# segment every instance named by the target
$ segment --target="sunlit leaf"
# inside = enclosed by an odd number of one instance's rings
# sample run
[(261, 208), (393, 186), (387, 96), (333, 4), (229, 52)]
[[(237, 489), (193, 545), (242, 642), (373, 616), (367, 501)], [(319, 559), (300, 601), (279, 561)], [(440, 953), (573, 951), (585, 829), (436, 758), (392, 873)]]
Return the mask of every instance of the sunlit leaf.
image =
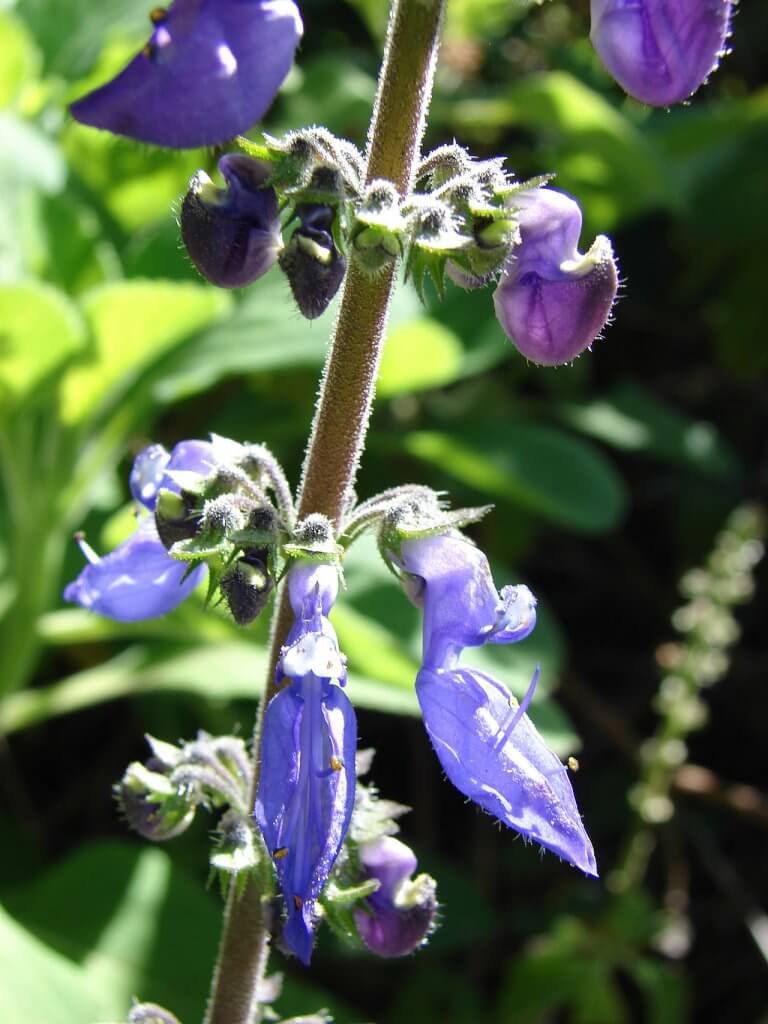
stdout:
[(85, 331), (83, 321), (77, 310), (62, 293), (48, 286), (31, 282), (17, 285), (0, 285), (0, 389), (18, 400), (40, 386), (45, 379), (55, 372), (85, 344)]
[(376, 392), (383, 397), (446, 385), (459, 377), (463, 360), (463, 348), (459, 339), (448, 327), (428, 317), (420, 317), (395, 327), (389, 332), (384, 350)]
[(90, 988), (86, 974), (78, 964), (50, 947), (29, 931), (0, 907), (0, 944), (3, 982), (0, 988), (0, 1019), (6, 1024), (31, 1024), (32, 1020), (50, 1024), (73, 1024), (77, 1021), (96, 1021), (100, 1015), (100, 1002)]
[(432, 464), (490, 498), (504, 498), (522, 506), (552, 522), (585, 532), (601, 532), (612, 528), (620, 521), (628, 501), (623, 482), (608, 460), (592, 447), (559, 430), (521, 422), (501, 421), (459, 430), (455, 436), (432, 431), (413, 432), (404, 436), (401, 443), (409, 453)]
[(166, 282), (131, 281), (107, 285), (88, 293), (83, 300), (84, 312), (93, 336), (93, 348), (78, 368), (69, 373), (63, 387), (62, 417), (69, 423), (81, 420), (94, 411), (114, 389), (125, 393), (145, 366), (198, 332), (218, 317), (229, 306), (229, 296), (208, 287)]

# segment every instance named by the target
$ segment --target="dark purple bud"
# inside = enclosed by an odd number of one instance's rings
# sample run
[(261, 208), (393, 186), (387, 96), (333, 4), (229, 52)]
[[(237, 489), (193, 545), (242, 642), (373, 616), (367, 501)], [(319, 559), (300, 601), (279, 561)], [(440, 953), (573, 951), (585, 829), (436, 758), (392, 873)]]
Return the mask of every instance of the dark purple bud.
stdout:
[(114, 79), (72, 104), (71, 113), (79, 122), (145, 142), (173, 148), (189, 148), (221, 144), (248, 130), (267, 111), (290, 68), (304, 28), (294, 0), (175, 0), (167, 11), (157, 8), (152, 17), (155, 28), (146, 46)]
[(266, 566), (266, 551), (262, 557), (252, 554), (247, 558), (241, 558), (223, 573), (219, 585), (235, 622), (240, 626), (250, 625), (265, 608), (274, 585), (274, 581)]
[(504, 331), (519, 351), (532, 362), (542, 365), (555, 366), (571, 361), (591, 345), (607, 322), (618, 287), (617, 268), (610, 241), (604, 236), (598, 236), (586, 255), (577, 251), (582, 222), (581, 212), (576, 202), (565, 194), (546, 188), (514, 196), (521, 237), (520, 245), (514, 250), (494, 295), (496, 315)]
[(731, 0), (591, 0), (591, 39), (596, 50), (607, 69), (628, 94), (651, 106), (666, 106), (682, 101), (694, 93), (718, 65), (729, 29)]
[(160, 488), (155, 504), (155, 524), (158, 535), (164, 547), (168, 550), (177, 542), (194, 537), (200, 528), (200, 515), (195, 506), (196, 502), (185, 496), (165, 488)]
[(282, 246), (277, 197), (273, 189), (264, 185), (271, 172), (270, 165), (241, 154), (228, 154), (219, 161), (218, 167), (226, 183), (225, 189), (218, 189), (205, 172), (199, 171), (193, 178), (182, 204), (180, 222), (182, 237), (190, 257), (201, 274), (208, 280), (223, 288), (245, 287), (267, 272), (275, 262)]
[(376, 879), (381, 883), (378, 890), (366, 898), (363, 904), (354, 911), (355, 922), (360, 938), (369, 949), (379, 956), (389, 958), (407, 955), (421, 945), (432, 929), (437, 907), (434, 880), (425, 874), (411, 879), (418, 862), (411, 849), (394, 837), (385, 836), (359, 846), (359, 855), (363, 880)]
[(279, 258), (279, 264), (288, 279), (293, 295), (302, 314), (308, 319), (315, 319), (323, 313), (339, 289), (346, 271), (346, 259), (338, 252), (331, 233), (335, 212), (332, 207), (323, 205), (300, 205), (295, 209), (300, 222)]

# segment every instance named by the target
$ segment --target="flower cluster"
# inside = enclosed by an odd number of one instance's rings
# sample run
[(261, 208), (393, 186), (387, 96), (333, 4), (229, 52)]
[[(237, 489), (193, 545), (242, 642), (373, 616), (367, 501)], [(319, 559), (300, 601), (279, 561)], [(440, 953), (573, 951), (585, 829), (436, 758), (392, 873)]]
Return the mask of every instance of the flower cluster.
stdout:
[[(565, 766), (547, 746), (527, 715), (538, 673), (520, 705), (492, 676), (458, 663), (464, 648), (522, 641), (536, 625), (536, 601), (525, 585), (496, 589), (486, 557), (459, 530), (488, 510), (446, 511), (430, 489), (414, 486), (387, 491), (349, 511), (338, 542), (329, 520), (315, 514), (295, 523), (292, 498), (280, 466), (262, 445), (242, 445), (216, 435), (209, 441), (183, 441), (170, 452), (154, 444), (135, 459), (129, 485), (142, 515), (132, 537), (100, 560), (80, 541), (92, 560), (65, 592), (66, 599), (123, 622), (144, 619), (169, 611), (188, 595), (207, 568), (210, 595), (217, 587), (236, 621), (246, 626), (264, 609), (282, 564), (294, 621), (276, 662), (275, 691), (264, 712), (260, 772), (253, 817), (285, 902), (283, 941), (306, 964), (311, 957), (316, 926), (322, 917), (381, 956), (402, 955), (419, 946), (432, 927), (436, 906), (434, 882), (425, 875), (414, 879), (415, 855), (392, 836), (397, 810), (377, 802), (370, 787), (356, 785), (357, 724), (346, 690), (347, 669), (330, 616), (339, 591), (341, 559), (347, 546), (365, 529), (378, 528), (382, 553), (401, 580), (407, 596), (423, 610), (423, 655), (415, 686), (427, 732), (446, 775), (460, 791), (499, 820), (590, 875), (596, 875), (595, 857), (580, 818)], [(122, 807), (132, 827), (154, 840), (170, 839), (188, 826), (198, 805), (229, 808), (222, 821), (212, 867), (225, 875), (258, 868), (261, 856), (249, 817), (250, 772), (241, 740), (203, 736), (179, 748), (153, 740), (151, 762), (131, 764), (119, 788)], [(345, 917), (335, 904), (352, 905)]]

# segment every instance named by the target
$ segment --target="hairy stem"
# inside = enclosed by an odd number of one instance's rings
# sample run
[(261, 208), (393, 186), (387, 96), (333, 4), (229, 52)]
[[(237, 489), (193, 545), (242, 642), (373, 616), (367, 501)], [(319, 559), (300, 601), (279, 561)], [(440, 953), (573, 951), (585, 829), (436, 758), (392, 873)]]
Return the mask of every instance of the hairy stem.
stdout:
[[(338, 524), (349, 504), (369, 422), (394, 280), (394, 267), (372, 277), (364, 274), (352, 261), (347, 273), (338, 316), (325, 365), (303, 471), (298, 516), (320, 511)], [(367, 181), (382, 177), (393, 181), (404, 198), (411, 189), (429, 105), (446, 0), (393, 0), (379, 85), (368, 137)], [(225, 912), (221, 943), (205, 1024), (255, 1024), (260, 1020), (259, 989), (267, 963), (271, 931), (267, 902), (252, 879), (241, 894), (231, 888)], [(254, 786), (258, 778), (263, 711), (273, 692), (274, 667), (291, 620), (285, 587), (273, 618), (271, 662), (254, 738)]]

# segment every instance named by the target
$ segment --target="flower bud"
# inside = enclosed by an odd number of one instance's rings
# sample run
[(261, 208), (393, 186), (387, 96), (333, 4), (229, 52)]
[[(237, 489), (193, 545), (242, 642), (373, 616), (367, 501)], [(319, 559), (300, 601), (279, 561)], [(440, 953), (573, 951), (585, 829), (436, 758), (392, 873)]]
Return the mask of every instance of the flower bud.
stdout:
[(217, 189), (205, 172), (200, 171), (191, 179), (189, 189), (182, 203), (180, 222), (182, 237), (190, 257), (198, 270), (206, 279), (221, 287), (234, 288), (250, 284), (269, 270), (276, 260), (282, 244), (276, 192), (264, 184), (271, 173), (270, 165), (234, 152), (221, 158), (218, 167), (226, 183), (225, 189)]
[(425, 939), (433, 929), (437, 906), (434, 880), (426, 874), (410, 879), (417, 866), (416, 856), (405, 844), (388, 835), (360, 845), (359, 856), (364, 879), (377, 879), (380, 884), (378, 890), (366, 898), (362, 905), (355, 909), (354, 917), (360, 938), (371, 951), (382, 957), (389, 958), (403, 956), (413, 952)]
[(537, 364), (555, 366), (571, 361), (591, 345), (607, 322), (618, 287), (617, 268), (610, 241), (599, 235), (585, 256), (577, 249), (582, 223), (582, 215), (577, 203), (564, 194), (545, 187), (515, 195), (521, 241), (514, 251), (494, 295), (496, 315), (505, 333), (524, 356)]
[(195, 804), (186, 799), (164, 774), (150, 770), (139, 762), (133, 762), (128, 767), (122, 779), (115, 787), (115, 795), (130, 827), (147, 839), (160, 842), (173, 838), (185, 831), (192, 822), (195, 814)]
[(591, 0), (591, 39), (596, 50), (607, 69), (628, 94), (652, 106), (667, 106), (685, 99), (696, 91), (718, 64), (729, 28), (731, 0)]
[(255, 620), (265, 607), (275, 583), (266, 566), (266, 551), (254, 552), (240, 559), (223, 573), (219, 585), (235, 622), (242, 626), (248, 625)]
[(346, 270), (346, 259), (338, 252), (331, 233), (335, 212), (332, 207), (323, 205), (299, 205), (295, 210), (300, 222), (279, 258), (279, 264), (288, 279), (293, 294), (300, 311), (308, 319), (315, 319), (323, 313), (339, 289)]
[(162, 488), (158, 493), (155, 504), (155, 524), (158, 535), (165, 548), (169, 550), (178, 541), (190, 538), (196, 535), (200, 524), (200, 516), (194, 509), (195, 502), (189, 495), (177, 493), (166, 488)]

